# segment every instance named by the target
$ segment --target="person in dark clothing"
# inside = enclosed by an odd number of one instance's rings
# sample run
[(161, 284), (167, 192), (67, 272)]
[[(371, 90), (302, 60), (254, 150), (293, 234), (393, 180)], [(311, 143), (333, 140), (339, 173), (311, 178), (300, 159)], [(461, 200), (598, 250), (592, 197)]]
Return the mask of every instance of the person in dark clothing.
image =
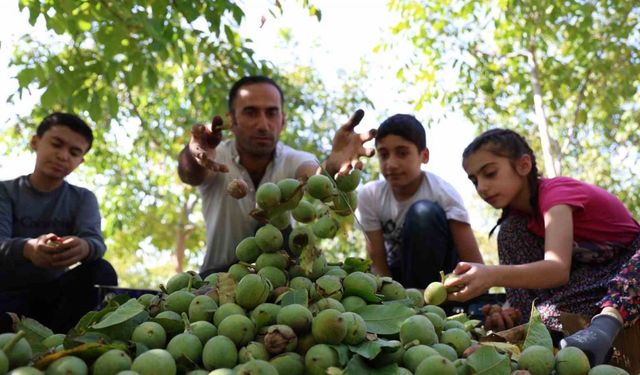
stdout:
[(106, 249), (101, 232), (101, 218), (96, 197), (90, 190), (67, 183), (64, 179), (82, 163), (93, 142), (93, 133), (84, 121), (73, 114), (53, 113), (45, 118), (40, 124), (30, 143), (37, 156), (33, 173), (0, 183), (0, 332), (11, 330), (11, 320), (7, 312), (35, 319), (56, 332), (64, 333), (74, 326), (84, 314), (98, 306), (98, 293), (94, 285), (117, 285), (117, 275), (112, 266), (102, 258)]

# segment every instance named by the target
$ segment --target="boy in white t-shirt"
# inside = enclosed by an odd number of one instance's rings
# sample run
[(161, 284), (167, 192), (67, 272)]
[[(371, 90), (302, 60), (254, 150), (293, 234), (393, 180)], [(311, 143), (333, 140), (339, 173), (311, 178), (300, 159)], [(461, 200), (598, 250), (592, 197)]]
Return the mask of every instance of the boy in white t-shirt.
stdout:
[(372, 271), (383, 276), (390, 276), (408, 288), (424, 288), (432, 281), (439, 281), (439, 271), (451, 272), (459, 260), (483, 263), (482, 257), (469, 223), (469, 216), (457, 191), (443, 179), (429, 172), (421, 171), (421, 165), (428, 163), (429, 157), (424, 127), (413, 115), (397, 114), (385, 120), (378, 129), (375, 143), (383, 180), (368, 182), (359, 193), (358, 217), (367, 238), (367, 251), (373, 263)]

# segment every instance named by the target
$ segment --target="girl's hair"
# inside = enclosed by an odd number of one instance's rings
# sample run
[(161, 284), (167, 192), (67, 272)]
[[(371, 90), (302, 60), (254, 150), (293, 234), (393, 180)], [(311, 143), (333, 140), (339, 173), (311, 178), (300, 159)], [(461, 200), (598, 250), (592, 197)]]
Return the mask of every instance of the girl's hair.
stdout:
[[(512, 130), (499, 128), (489, 130), (476, 137), (465, 149), (462, 155), (464, 159), (480, 149), (486, 150), (496, 155), (508, 158), (514, 163), (524, 155), (529, 155), (532, 163), (532, 168), (527, 177), (528, 184), (531, 192), (530, 203), (534, 211), (537, 207), (538, 199), (538, 184), (541, 177), (537, 167), (535, 156), (530, 146), (522, 136)], [(489, 238), (497, 228), (509, 214), (509, 207), (505, 207), (502, 211), (501, 215), (496, 224), (490, 231)]]

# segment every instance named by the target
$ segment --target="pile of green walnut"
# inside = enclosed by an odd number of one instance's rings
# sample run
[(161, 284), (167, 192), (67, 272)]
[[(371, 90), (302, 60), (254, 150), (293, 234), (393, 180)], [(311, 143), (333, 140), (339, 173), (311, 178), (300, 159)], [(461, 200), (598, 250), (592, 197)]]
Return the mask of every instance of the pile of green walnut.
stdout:
[[(252, 215), (265, 224), (251, 237), (245, 239), (236, 248), (238, 261), (225, 272), (210, 275), (203, 279), (196, 272), (184, 272), (171, 276), (158, 295), (146, 294), (134, 299), (124, 295), (113, 296), (101, 310), (86, 314), (67, 335), (56, 334), (31, 319), (23, 318), (16, 324), (19, 332), (0, 335), (0, 374), (93, 374), (97, 375), (250, 374), (284, 375), (319, 374), (513, 374), (626, 374), (623, 370), (610, 366), (590, 367), (585, 354), (576, 349), (554, 350), (549, 334), (535, 310), (528, 324), (526, 341), (516, 343), (496, 341), (498, 336), (486, 332), (477, 320), (470, 320), (464, 313), (448, 316), (438, 304), (445, 302), (442, 291), (407, 289), (390, 278), (377, 276), (369, 272), (370, 261), (350, 257), (338, 264), (329, 264), (317, 246), (318, 241), (338, 235), (342, 229), (341, 220), (352, 215), (357, 203), (355, 190), (360, 180), (360, 170), (335, 180), (319, 174), (304, 182), (286, 178), (276, 184), (264, 184), (257, 191), (257, 207)], [(284, 239), (281, 230), (288, 226), (292, 215), (294, 226), (288, 242), (289, 252), (284, 251)]]

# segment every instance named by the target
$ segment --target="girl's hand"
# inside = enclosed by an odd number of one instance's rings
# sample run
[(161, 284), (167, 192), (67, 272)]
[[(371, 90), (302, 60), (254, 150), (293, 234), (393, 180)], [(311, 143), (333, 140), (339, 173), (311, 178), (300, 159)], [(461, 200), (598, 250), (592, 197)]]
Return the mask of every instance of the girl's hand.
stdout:
[(445, 281), (445, 287), (464, 286), (461, 290), (454, 292), (448, 294), (448, 300), (453, 301), (463, 302), (483, 294), (487, 292), (493, 286), (491, 267), (483, 264), (475, 263), (459, 262), (453, 272), (455, 274), (460, 276), (458, 278)]

